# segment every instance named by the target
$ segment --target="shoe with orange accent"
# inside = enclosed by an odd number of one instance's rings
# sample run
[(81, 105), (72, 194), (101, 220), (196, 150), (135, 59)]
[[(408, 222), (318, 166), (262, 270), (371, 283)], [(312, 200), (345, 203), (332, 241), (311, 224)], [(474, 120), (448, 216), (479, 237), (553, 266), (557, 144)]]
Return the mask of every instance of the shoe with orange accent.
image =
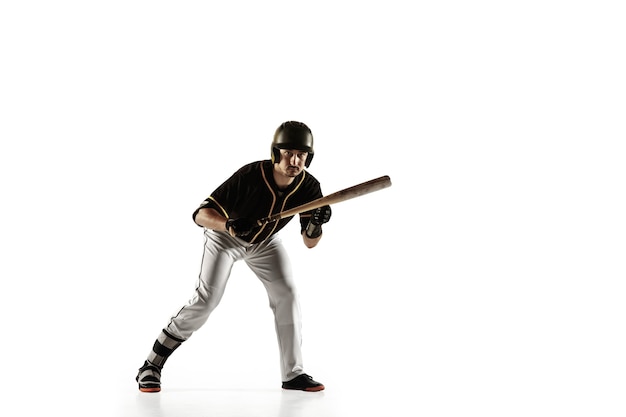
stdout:
[(289, 390), (299, 390), (311, 392), (321, 391), (325, 389), (324, 385), (316, 381), (310, 376), (306, 374), (302, 374), (290, 380), (282, 383), (282, 388)]
[(143, 366), (139, 370), (136, 380), (139, 385), (139, 390), (143, 392), (160, 392), (161, 388), (160, 386), (161, 368), (158, 367), (147, 361), (145, 361)]

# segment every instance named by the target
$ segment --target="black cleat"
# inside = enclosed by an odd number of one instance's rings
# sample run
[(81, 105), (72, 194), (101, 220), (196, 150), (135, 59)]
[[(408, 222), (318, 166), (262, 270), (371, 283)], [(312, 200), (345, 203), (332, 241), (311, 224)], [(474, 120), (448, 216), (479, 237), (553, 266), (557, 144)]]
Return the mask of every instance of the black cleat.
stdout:
[(161, 369), (158, 367), (147, 361), (145, 361), (143, 366), (139, 370), (136, 380), (139, 385), (139, 390), (143, 392), (160, 392), (161, 388), (160, 385)]
[(311, 392), (321, 391), (325, 389), (324, 385), (312, 379), (312, 377), (306, 374), (302, 374), (290, 380), (282, 383), (282, 388), (288, 390), (299, 390)]

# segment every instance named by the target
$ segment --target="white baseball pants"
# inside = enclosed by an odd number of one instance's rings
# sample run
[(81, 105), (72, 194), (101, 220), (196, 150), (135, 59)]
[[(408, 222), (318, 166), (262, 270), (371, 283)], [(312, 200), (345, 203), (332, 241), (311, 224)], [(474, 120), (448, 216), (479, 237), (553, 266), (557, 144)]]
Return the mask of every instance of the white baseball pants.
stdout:
[(171, 319), (165, 330), (174, 336), (186, 340), (207, 321), (209, 316), (219, 303), (222, 297), (233, 266), (236, 261), (243, 260), (262, 282), (268, 294), (270, 306), (274, 314), (276, 331), (280, 353), (282, 381), (290, 380), (303, 372), (301, 349), (301, 316), (298, 298), (292, 275), (291, 265), (285, 249), (279, 237), (274, 235), (259, 244), (250, 244), (240, 239), (235, 238), (224, 232), (217, 232), (206, 229), (204, 251), (198, 283), (193, 296)]

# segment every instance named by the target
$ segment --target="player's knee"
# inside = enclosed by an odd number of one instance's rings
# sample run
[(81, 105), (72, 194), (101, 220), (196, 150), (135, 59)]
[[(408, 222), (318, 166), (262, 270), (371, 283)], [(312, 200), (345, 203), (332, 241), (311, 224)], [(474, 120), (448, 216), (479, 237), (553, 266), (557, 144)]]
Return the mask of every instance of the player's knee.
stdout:
[(195, 299), (194, 304), (202, 307), (210, 312), (218, 306), (221, 300), (222, 296), (222, 292), (213, 287), (202, 287), (197, 290)]

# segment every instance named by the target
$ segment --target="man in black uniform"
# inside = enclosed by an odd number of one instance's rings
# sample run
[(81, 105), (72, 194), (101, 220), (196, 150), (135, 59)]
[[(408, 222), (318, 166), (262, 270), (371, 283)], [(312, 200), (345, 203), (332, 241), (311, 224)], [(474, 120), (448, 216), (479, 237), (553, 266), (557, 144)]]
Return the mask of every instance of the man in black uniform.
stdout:
[[(306, 171), (314, 157), (313, 137), (310, 129), (303, 123), (291, 121), (280, 125), (275, 133), (271, 148), (271, 160), (258, 161), (243, 166), (213, 192), (192, 215), (195, 223), (204, 228), (205, 242), (200, 274), (194, 295), (187, 304), (174, 314), (159, 335), (136, 378), (142, 392), (160, 392), (161, 370), (167, 359), (179, 346), (204, 324), (221, 299), (234, 262), (244, 260), (261, 281), (267, 291), (274, 317), (280, 352), (282, 381), (282, 388), (309, 391), (321, 391), (325, 387), (303, 371), (301, 348), (301, 328), (300, 309), (288, 256), (277, 234), (293, 217), (260, 226), (255, 221), (322, 197), (320, 183)], [(299, 214), (303, 243), (310, 248), (315, 247), (322, 237), (322, 224), (328, 222), (331, 216), (330, 205)]]

